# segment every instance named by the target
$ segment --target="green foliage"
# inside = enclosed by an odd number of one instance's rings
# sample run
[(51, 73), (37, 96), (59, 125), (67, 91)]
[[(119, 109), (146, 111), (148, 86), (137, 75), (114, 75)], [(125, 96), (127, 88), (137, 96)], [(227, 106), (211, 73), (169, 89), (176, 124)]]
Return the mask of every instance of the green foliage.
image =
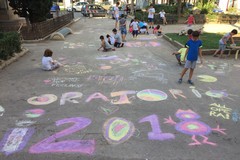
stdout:
[(21, 46), (20, 35), (16, 32), (2, 32), (4, 33), (0, 33), (0, 59), (5, 60), (6, 60), (10, 57), (14, 55), (13, 54), (21, 51)]
[(162, 10), (163, 10), (167, 13), (172, 14), (176, 14), (177, 12), (177, 5), (168, 5), (160, 4), (162, 5), (156, 4), (158, 5), (154, 5), (154, 6), (156, 13), (158, 13)]
[(147, 21), (148, 17), (148, 13), (146, 12), (140, 11), (136, 11), (135, 15), (135, 19), (136, 18), (139, 20), (143, 21)]
[(50, 11), (50, 9), (52, 5), (52, 0), (7, 0), (9, 1), (9, 5), (13, 8), (15, 14), (17, 14), (21, 17), (25, 17), (30, 20), (31, 23), (38, 22), (40, 22), (46, 20), (48, 15)]
[(204, 0), (202, 4), (202, 2), (198, 2), (196, 7), (201, 10), (201, 14), (206, 14), (211, 13), (209, 14), (213, 13), (213, 9), (216, 8), (215, 1), (216, 0)]
[(228, 10), (229, 13), (237, 13), (237, 8), (235, 7), (230, 7)]

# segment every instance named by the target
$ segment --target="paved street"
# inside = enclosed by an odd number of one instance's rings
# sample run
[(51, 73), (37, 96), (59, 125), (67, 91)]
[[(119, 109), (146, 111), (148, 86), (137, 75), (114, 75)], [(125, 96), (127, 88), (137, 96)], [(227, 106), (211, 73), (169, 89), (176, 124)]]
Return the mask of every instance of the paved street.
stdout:
[[(110, 34), (114, 26), (114, 20), (105, 18), (82, 18), (70, 26), (74, 33), (66, 37), (65, 41), (55, 41), (47, 40), (43, 42), (23, 44), (30, 52), (0, 72), (0, 86), (1, 90), (0, 99), (1, 140), (0, 145), (0, 160), (119, 160), (239, 160), (240, 136), (240, 107), (239, 75), (240, 69), (239, 60), (235, 60), (233, 55), (225, 59), (214, 58), (210, 56), (204, 56), (204, 65), (198, 64), (193, 79), (195, 86), (191, 86), (186, 82), (188, 74), (184, 76), (183, 84), (176, 83), (183, 68), (179, 66), (172, 52), (178, 50), (161, 37), (157, 37), (153, 35), (140, 35), (137, 40), (128, 35), (127, 40), (123, 48), (117, 48), (116, 51), (108, 52), (97, 51), (100, 45), (100, 35)], [(53, 50), (53, 58), (65, 65), (54, 71), (50, 72), (41, 70), (41, 60), (43, 53), (46, 48)], [(173, 26), (167, 24), (166, 29)]]

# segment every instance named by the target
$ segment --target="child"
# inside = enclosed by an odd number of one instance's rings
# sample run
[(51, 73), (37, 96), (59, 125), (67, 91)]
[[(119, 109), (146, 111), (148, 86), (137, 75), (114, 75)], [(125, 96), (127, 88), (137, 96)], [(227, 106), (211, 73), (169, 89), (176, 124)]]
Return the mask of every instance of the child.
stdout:
[(147, 23), (143, 21), (139, 21), (138, 23), (139, 29), (139, 35), (141, 33), (145, 33), (145, 31), (148, 35), (149, 34), (148, 31)]
[(161, 19), (163, 20), (163, 25), (166, 25), (167, 23), (165, 14), (166, 14), (164, 10), (163, 10), (159, 12), (160, 18)]
[(115, 28), (111, 31), (113, 32), (115, 41), (114, 42), (114, 47), (115, 47), (119, 48), (124, 46), (124, 43), (122, 43), (122, 40), (120, 36), (117, 32), (117, 29)]
[(162, 33), (162, 27), (161, 29), (160, 25), (157, 25), (153, 30), (153, 34), (157, 34), (157, 36), (160, 36)]
[(109, 41), (105, 40), (103, 35), (100, 36), (101, 44), (101, 45), (99, 49), (98, 48), (98, 52), (101, 48), (103, 48), (103, 52), (111, 51), (111, 50), (115, 51), (114, 47), (113, 49), (112, 46), (107, 42)]
[(44, 56), (42, 58), (42, 69), (48, 71), (54, 70), (55, 69), (59, 67), (60, 67), (60, 63), (55, 60), (52, 59), (52, 54), (53, 54), (52, 50), (48, 49), (46, 49), (44, 53)]
[(190, 40), (194, 37), (192, 37), (193, 30), (191, 29), (190, 28), (187, 32), (188, 40)]
[(129, 26), (129, 33), (132, 33), (133, 29), (133, 27), (131, 25), (134, 20), (135, 19), (131, 19)]
[(185, 59), (184, 59), (186, 54), (187, 48), (183, 48), (179, 49), (177, 52), (173, 52), (172, 55), (175, 55), (179, 65), (181, 66), (184, 61), (185, 63)]
[(219, 49), (215, 51), (214, 55), (212, 56), (217, 57), (217, 54), (220, 50), (220, 58), (223, 58), (223, 54), (226, 48), (227, 41), (231, 38), (232, 45), (233, 44), (235, 44), (233, 39), (232, 36), (237, 34), (239, 32), (235, 29), (234, 29), (229, 33), (225, 34), (219, 41)]
[(133, 30), (132, 33), (134, 39), (136, 36), (136, 39), (138, 35), (138, 31), (139, 29), (137, 19), (135, 17), (134, 21), (129, 25), (133, 27)]
[(199, 33), (198, 31), (194, 31), (192, 34), (193, 38), (187, 42), (186, 46), (187, 48), (186, 54), (184, 58), (184, 60), (187, 55), (187, 58), (183, 71), (182, 71), (180, 79), (178, 81), (179, 85), (180, 84), (182, 83), (182, 79), (187, 70), (190, 68), (190, 70), (188, 82), (189, 84), (193, 85), (195, 84), (191, 81), (194, 70), (195, 66), (196, 68), (196, 64), (198, 57), (199, 54), (201, 62), (202, 64), (202, 53), (201, 49), (202, 45), (202, 41), (198, 39), (199, 37)]
[(126, 25), (126, 20), (124, 16), (124, 13), (123, 15), (122, 13), (121, 18), (119, 22), (119, 25), (122, 37), (122, 41), (125, 42), (126, 42), (126, 36), (127, 32)]
[(113, 45), (115, 40), (114, 37), (113, 37), (108, 34), (106, 36), (107, 40), (110, 45)]
[(195, 25), (195, 19), (193, 15), (194, 14), (190, 14), (188, 18), (188, 19), (184, 22), (188, 24), (188, 27), (191, 27), (194, 23)]

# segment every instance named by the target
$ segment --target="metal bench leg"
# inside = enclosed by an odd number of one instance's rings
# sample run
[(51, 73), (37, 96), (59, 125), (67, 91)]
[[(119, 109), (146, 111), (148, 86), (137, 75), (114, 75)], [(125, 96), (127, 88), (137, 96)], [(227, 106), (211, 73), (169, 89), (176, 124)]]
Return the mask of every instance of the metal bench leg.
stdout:
[(238, 51), (237, 49), (235, 56), (236, 61), (238, 58), (239, 49)]

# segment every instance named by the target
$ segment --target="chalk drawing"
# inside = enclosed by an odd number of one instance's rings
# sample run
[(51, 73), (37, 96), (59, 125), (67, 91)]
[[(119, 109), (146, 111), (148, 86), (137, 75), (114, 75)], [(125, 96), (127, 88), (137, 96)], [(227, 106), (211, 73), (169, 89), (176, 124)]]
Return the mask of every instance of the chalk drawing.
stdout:
[(100, 111), (106, 115), (110, 115), (114, 113), (119, 110), (119, 107), (117, 106), (99, 106), (98, 109)]
[(33, 134), (34, 133), (34, 129), (32, 128), (12, 128), (14, 129), (9, 129), (0, 143), (1, 152), (3, 152), (7, 155), (9, 155), (13, 153), (21, 151), (26, 145), (29, 140)]
[(162, 84), (166, 84), (168, 83), (168, 79), (165, 78), (163, 73), (160, 72), (160, 71), (156, 73), (152, 73), (148, 71), (150, 70), (139, 70), (141, 71), (137, 71), (131, 72), (134, 74), (128, 78), (130, 79), (128, 80), (134, 80), (139, 79), (136, 77), (143, 78), (149, 78), (154, 79), (158, 81), (162, 82)]
[(36, 96), (32, 97), (27, 100), (28, 103), (34, 105), (47, 105), (56, 101), (57, 100), (57, 96), (52, 94), (43, 94), (45, 95)]
[(3, 115), (5, 111), (5, 110), (0, 104), (0, 116), (4, 116)]
[(146, 122), (150, 122), (150, 123), (152, 130), (152, 132), (148, 132), (148, 139), (153, 140), (157, 140), (161, 141), (173, 139), (176, 137), (171, 133), (162, 133), (161, 127), (159, 123), (158, 116), (154, 114), (143, 118), (138, 122), (141, 123)]
[(25, 111), (25, 116), (29, 118), (36, 118), (42, 116), (45, 112), (45, 110), (41, 109), (33, 109)]
[(102, 66), (101, 65), (100, 69), (105, 70), (113, 69), (112, 68), (112, 66), (106, 65)]
[(63, 78), (57, 77), (53, 77), (55, 78), (51, 78), (44, 80), (44, 83), (49, 86), (54, 87), (61, 87), (76, 88), (80, 88), (84, 85), (80, 83), (80, 81), (81, 79), (76, 77), (72, 77), (68, 78), (64, 77)]
[(72, 118), (68, 118), (56, 121), (56, 125), (59, 126), (64, 124), (73, 123), (73, 125), (72, 126), (57, 133), (37, 143), (30, 147), (29, 152), (32, 153), (38, 154), (42, 153), (69, 152), (75, 152), (92, 155), (94, 153), (95, 149), (95, 140), (72, 140), (58, 141), (57, 139), (71, 134), (76, 132), (85, 128), (91, 124), (91, 120), (87, 118), (81, 117), (76, 117)]
[(68, 73), (77, 74), (82, 74), (91, 73), (92, 71), (92, 69), (88, 68), (87, 68), (82, 64), (76, 64), (74, 65), (65, 65), (64, 67), (64, 71)]
[(231, 108), (228, 108), (224, 105), (213, 103), (214, 104), (210, 104), (210, 110), (209, 115), (212, 116), (216, 117), (220, 117), (224, 119), (230, 119), (230, 117), (232, 110)]
[(204, 93), (206, 94), (206, 95), (213, 98), (217, 98), (223, 100), (224, 98), (228, 98), (228, 99), (233, 100), (231, 97), (228, 97), (231, 95), (227, 93), (226, 90), (216, 90), (212, 89)]
[(214, 71), (215, 74), (220, 75), (225, 75), (225, 71), (230, 72), (231, 70), (228, 64), (229, 63), (222, 63), (210, 62), (212, 63), (207, 65), (210, 69)]
[(105, 122), (103, 127), (103, 131), (105, 139), (111, 144), (119, 144), (124, 142), (130, 138), (133, 134), (135, 130), (135, 128), (132, 122), (128, 121), (125, 119), (117, 117), (113, 117)]
[(21, 127), (28, 127), (36, 123), (36, 121), (28, 120), (19, 120), (21, 121), (16, 121), (15, 125), (16, 123), (16, 126)]
[(104, 101), (109, 101), (109, 99), (105, 96), (99, 92), (95, 92), (97, 93), (94, 93), (87, 98), (86, 101), (87, 102), (89, 102), (93, 99), (102, 99)]
[(157, 39), (156, 35), (152, 34), (148, 35), (140, 35), (142, 34), (138, 35), (137, 40), (146, 40), (147, 41)]
[(100, 85), (105, 84), (116, 85), (124, 80), (123, 76), (117, 75), (92, 75), (88, 77), (87, 80), (90, 81), (94, 81), (98, 84)]
[(95, 58), (98, 60), (113, 60), (118, 58), (118, 56), (114, 55), (112, 56), (102, 56)]
[(60, 100), (60, 105), (65, 105), (66, 101), (71, 103), (75, 103), (75, 104), (80, 102), (74, 99), (78, 99), (76, 98), (81, 99), (83, 95), (81, 92), (68, 92), (63, 94), (62, 95), (62, 96)]
[(237, 122), (240, 120), (240, 115), (237, 111), (233, 111), (235, 112), (232, 112), (232, 121)]
[(166, 100), (168, 96), (165, 92), (159, 90), (153, 89), (145, 89), (147, 90), (143, 90), (137, 93), (137, 97), (140, 99), (144, 100), (145, 101), (159, 101)]
[(196, 87), (193, 86), (188, 87), (190, 88), (196, 97), (201, 98), (202, 98), (202, 96), (198, 90), (194, 88)]
[(199, 75), (196, 77), (200, 78), (198, 80), (202, 82), (216, 82), (217, 80), (218, 79), (212, 76), (206, 75)]
[(178, 96), (179, 96), (185, 99), (188, 98), (184, 95), (183, 94), (182, 90), (176, 89), (170, 89), (169, 91), (175, 99), (178, 99), (177, 95)]
[(87, 45), (83, 44), (85, 43), (80, 42), (76, 43), (70, 42), (64, 42), (64, 44), (63, 48), (70, 49), (76, 49), (81, 48)]
[(136, 48), (141, 47), (159, 47), (160, 45), (160, 43), (158, 42), (153, 41), (149, 41), (147, 42), (127, 42), (126, 41), (125, 46), (130, 47), (138, 47)]
[(125, 91), (111, 92), (111, 97), (115, 97), (119, 96), (121, 97), (117, 100), (111, 100), (111, 103), (114, 104), (129, 104), (132, 102), (130, 101), (129, 100), (129, 99), (127, 95), (131, 94), (135, 94), (136, 92), (137, 91), (128, 90), (130, 91)]
[[(212, 128), (203, 122), (196, 120), (200, 118), (200, 115), (199, 115), (191, 110), (183, 110), (179, 109), (176, 113), (175, 116), (181, 120), (182, 120), (181, 122), (177, 123), (169, 116), (169, 118), (165, 118), (165, 122), (164, 123), (175, 125), (175, 129), (180, 132), (192, 136), (193, 143), (189, 143), (189, 145), (199, 145), (206, 144), (214, 146), (218, 145), (217, 144), (209, 141), (207, 135), (211, 133), (212, 131), (216, 131), (225, 135), (227, 134), (223, 131), (227, 129), (220, 129), (218, 124), (217, 128)], [(203, 138), (202, 144), (198, 139), (197, 141), (196, 136), (199, 136)]]

